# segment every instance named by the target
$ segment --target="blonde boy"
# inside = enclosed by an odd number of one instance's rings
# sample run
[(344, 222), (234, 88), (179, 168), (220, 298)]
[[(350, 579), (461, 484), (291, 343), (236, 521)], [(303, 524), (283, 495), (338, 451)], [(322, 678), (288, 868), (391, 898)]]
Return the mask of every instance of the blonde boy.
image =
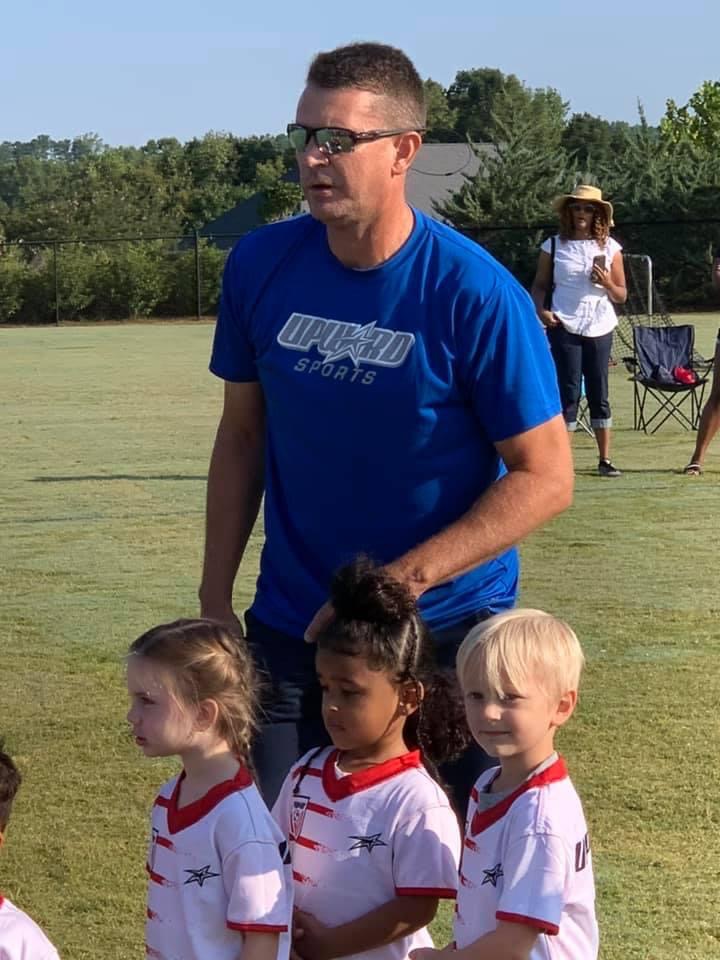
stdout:
[[(564, 761), (554, 750), (554, 734), (574, 713), (584, 658), (577, 637), (567, 624), (544, 612), (517, 608), (493, 617), (475, 627), (466, 637), (457, 654), (457, 667), (471, 733), (480, 745), (499, 760), (499, 767), (482, 773), (473, 790), (468, 810), (454, 929), (455, 947), (452, 960), (549, 960), (597, 960), (598, 934), (594, 904), (594, 883), (587, 827), (579, 798), (569, 778)], [(437, 954), (445, 951), (419, 950), (412, 954), (413, 960), (439, 960)]]
[[(40, 928), (31, 918), (0, 894), (0, 960), (59, 960), (57, 952)], [(3, 845), (12, 805), (21, 781), (21, 776), (11, 758), (2, 751), (2, 744), (0, 741), (0, 848)]]

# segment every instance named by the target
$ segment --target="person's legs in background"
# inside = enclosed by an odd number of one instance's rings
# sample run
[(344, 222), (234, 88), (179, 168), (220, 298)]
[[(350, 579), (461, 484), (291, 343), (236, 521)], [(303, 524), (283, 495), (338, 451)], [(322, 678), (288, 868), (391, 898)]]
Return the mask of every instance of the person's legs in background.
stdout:
[(612, 418), (609, 400), (609, 382), (608, 371), (613, 339), (613, 332), (597, 337), (582, 337), (582, 367), (591, 419), (591, 424), (597, 441), (599, 460), (598, 471), (602, 476), (619, 477), (621, 473), (610, 461), (610, 445)]
[(719, 329), (715, 349), (713, 373), (713, 378), (710, 395), (701, 414), (695, 448), (690, 463), (684, 469), (685, 474), (691, 476), (701, 475), (707, 449), (720, 428), (720, 331)]
[(247, 641), (253, 653), (261, 684), (261, 699), (257, 733), (253, 747), (253, 764), (260, 790), (267, 805), (272, 806), (291, 767), (302, 755), (313, 748), (329, 744), (330, 740), (323, 724), (321, 710), (321, 692), (315, 672), (315, 646), (304, 642), (302, 637), (290, 637), (262, 623), (248, 611), (245, 616)]
[(548, 339), (555, 365), (561, 401), (563, 416), (569, 431), (574, 431), (577, 426), (577, 413), (581, 394), (582, 372), (582, 338), (565, 330), (562, 326), (548, 328)]

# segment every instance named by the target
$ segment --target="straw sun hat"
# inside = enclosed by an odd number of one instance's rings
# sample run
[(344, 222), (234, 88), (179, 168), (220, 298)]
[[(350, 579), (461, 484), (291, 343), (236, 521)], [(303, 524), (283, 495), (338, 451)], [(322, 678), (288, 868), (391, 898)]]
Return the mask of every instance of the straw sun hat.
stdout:
[(569, 201), (583, 201), (595, 203), (604, 207), (608, 218), (609, 225), (613, 226), (613, 207), (611, 203), (602, 199), (602, 191), (597, 187), (590, 185), (578, 185), (572, 193), (559, 196), (554, 199), (553, 204), (553, 209), (559, 211)]

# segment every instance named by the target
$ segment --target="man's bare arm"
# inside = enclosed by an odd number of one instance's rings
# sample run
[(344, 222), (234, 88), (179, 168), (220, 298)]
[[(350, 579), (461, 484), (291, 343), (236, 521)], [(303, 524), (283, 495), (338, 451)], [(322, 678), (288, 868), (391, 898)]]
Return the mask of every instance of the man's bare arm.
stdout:
[(264, 486), (264, 451), (265, 413), (263, 393), (259, 382), (235, 383), (226, 382), (223, 409), (210, 462), (207, 487), (206, 534), (202, 580), (199, 592), (201, 615), (237, 623), (232, 606), (233, 583), (258, 513)]
[(523, 539), (534, 530), (571, 505), (574, 485), (574, 471), (567, 429), (560, 415), (522, 434), (497, 443), (496, 447), (509, 472), (488, 489), (462, 517), (434, 536), (415, 547), (388, 565), (388, 571), (407, 585), (417, 597), (434, 586), (462, 574), (487, 561)]

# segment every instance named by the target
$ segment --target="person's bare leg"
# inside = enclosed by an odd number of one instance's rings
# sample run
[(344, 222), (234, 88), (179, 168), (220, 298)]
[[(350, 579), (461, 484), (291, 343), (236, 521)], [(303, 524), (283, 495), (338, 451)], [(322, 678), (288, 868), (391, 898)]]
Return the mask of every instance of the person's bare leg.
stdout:
[(607, 427), (595, 427), (594, 430), (600, 460), (610, 460), (610, 438), (611, 430)]
[[(720, 389), (714, 390), (704, 407), (700, 419), (696, 445), (692, 457), (691, 464), (703, 465), (708, 447), (720, 428)], [(720, 383), (720, 377), (716, 377), (716, 382)]]
[[(692, 475), (700, 473), (709, 445), (720, 428), (720, 337), (716, 345), (714, 364), (714, 373), (710, 396), (705, 405), (701, 414), (696, 443), (690, 464), (685, 469), (685, 473)], [(695, 465), (700, 469), (696, 470), (692, 469)]]

